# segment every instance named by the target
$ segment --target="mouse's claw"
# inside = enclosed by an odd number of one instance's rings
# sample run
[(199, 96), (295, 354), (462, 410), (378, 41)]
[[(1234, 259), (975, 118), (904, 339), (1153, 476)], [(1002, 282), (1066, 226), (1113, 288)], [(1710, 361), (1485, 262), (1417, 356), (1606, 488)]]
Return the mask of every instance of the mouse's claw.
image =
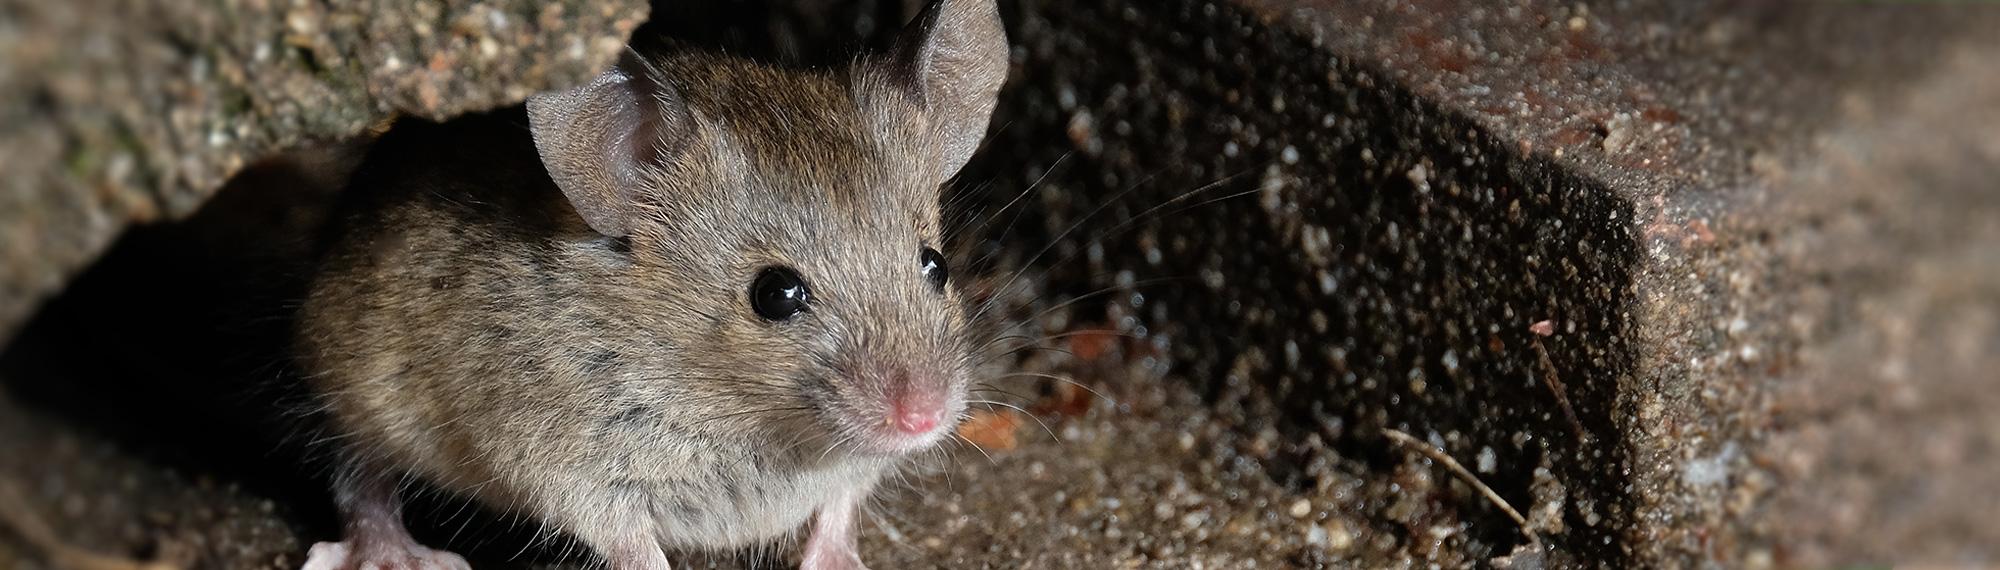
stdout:
[(411, 542), (402, 544), (357, 544), (351, 540), (344, 542), (323, 542), (315, 544), (310, 550), (302, 570), (470, 570), (469, 564), (460, 556), (451, 552), (431, 549)]

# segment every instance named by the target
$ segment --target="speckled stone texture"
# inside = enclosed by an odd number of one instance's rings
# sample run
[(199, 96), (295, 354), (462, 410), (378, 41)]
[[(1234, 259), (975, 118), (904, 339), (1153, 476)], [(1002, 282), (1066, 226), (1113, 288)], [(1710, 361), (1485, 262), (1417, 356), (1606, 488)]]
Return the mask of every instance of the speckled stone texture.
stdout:
[[(1101, 312), (1077, 317), (1151, 338), (1226, 424), (1282, 443), (1238, 449), (1280, 486), (1321, 488), (1356, 470), (1390, 486), (1349, 490), (1330, 502), (1379, 532), (1359, 544), (1396, 545), (1382, 561), (1360, 549), (1293, 551), (1295, 561), (1472, 563), (1509, 552), (1517, 525), (1459, 485), (1398, 486), (1382, 457), (1402, 457), (1373, 431), (1392, 427), (1430, 438), (1480, 474), (1554, 546), (1552, 561), (1613, 565), (1758, 567), (1901, 562), (1991, 562), (1995, 537), (1976, 488), (1998, 480), (1988, 410), (2000, 399), (1978, 395), (2000, 358), (1994, 339), (1994, 204), (1977, 180), (1994, 172), (1990, 55), (2000, 52), (1995, 10), (1981, 8), (1638, 2), (1595, 8), (1556, 3), (1246, 1), (1239, 3), (1067, 3), (1063, 9), (1024, 10), (1017, 24), (1025, 53), (1008, 128), (994, 142), (1019, 186), (1042, 179), (1037, 212), (1004, 237), (1016, 245), (1057, 236), (1044, 268), (1049, 301), (1109, 286), (1121, 292)], [(1149, 209), (1213, 181), (1194, 208)], [(1547, 318), (1555, 334), (1537, 341), (1530, 326)], [(1897, 405), (1873, 400), (1884, 387), (1902, 395)], [(1427, 497), (1428, 512), (1409, 508), (1409, 496)], [(1043, 134), (1021, 124), (1062, 125)]]
[(184, 218), (246, 162), (301, 143), (352, 137), (397, 112), (439, 118), (518, 102), (531, 92), (588, 78), (613, 58), (649, 12), (641, 1), (356, 1), (230, 0), (213, 2), (118, 0), (0, 1), (0, 170), (8, 174), (0, 184), (0, 341), (42, 300), (106, 247), (127, 224)]
[(1984, 62), (2000, 51), (2000, 11), (1987, 7), (1855, 5), (1805, 10), (1794, 4), (1630, 3), (1608, 6), (1402, 2), (1352, 3), (1251, 0), (1254, 13), (1290, 20), (1335, 53), (1349, 53), (1395, 77), (1398, 84), (1584, 179), (1596, 181), (1635, 209), (1639, 247), (1626, 309), (1632, 366), (1612, 404), (1624, 450), (1628, 509), (1616, 535), (1631, 560), (1648, 564), (1813, 567), (1861, 563), (1995, 563), (1996, 529), (1979, 521), (1994, 505), (1975, 489), (2000, 480), (2000, 466), (1986, 452), (2000, 436), (1983, 410), (2000, 404), (1990, 391), (2000, 356), (1994, 333), (1996, 256), (1991, 178), (1995, 172), (1995, 67)]
[[(1993, 485), (2000, 480), (2000, 379), (2000, 135), (2000, 9), (1955, 4), (1473, 1), (1431, 0), (1017, 0), (1002, 3), (1016, 59), (991, 139), (963, 177), (948, 212), (963, 225), (955, 244), (969, 290), (1000, 303), (1011, 331), (1038, 342), (992, 368), (1006, 400), (1032, 412), (894, 483), (862, 531), (864, 554), (877, 568), (1706, 567), (1738, 568), (2000, 563)], [(200, 378), (229, 342), (184, 338), (207, 352), (149, 345), (95, 360), (90, 346), (138, 346), (202, 312), (198, 305), (153, 311), (181, 294), (135, 286), (189, 233), (170, 227), (136, 231), (0, 357), (0, 377), (10, 388), (0, 431), (20, 456), (48, 457), (48, 465), (0, 464), (0, 480), (30, 481), (28, 499), (87, 547), (138, 557), (173, 545), (200, 552), (201, 567), (286, 567), (310, 540), (329, 538), (324, 500), (246, 443), (217, 402), (144, 379), (164, 373)], [(838, 64), (856, 47), (880, 46), (914, 1), (661, 3), (638, 42), (658, 34), (795, 64)], [(448, 505), (413, 508), (429, 539), (468, 549), (481, 565), (520, 566), (521, 534)], [(1391, 440), (1387, 430), (1406, 432), (1449, 455), (1524, 517), (1520, 524), (1447, 469)], [(675, 557), (689, 567), (783, 565), (784, 551)], [(558, 542), (527, 566), (576, 567)], [(0, 562), (34, 557), (0, 538)], [(287, 229), (310, 224), (310, 216), (265, 215)], [(276, 179), (244, 187), (319, 188)], [(104, 325), (152, 322), (115, 336)], [(230, 298), (195, 282), (175, 286)]]

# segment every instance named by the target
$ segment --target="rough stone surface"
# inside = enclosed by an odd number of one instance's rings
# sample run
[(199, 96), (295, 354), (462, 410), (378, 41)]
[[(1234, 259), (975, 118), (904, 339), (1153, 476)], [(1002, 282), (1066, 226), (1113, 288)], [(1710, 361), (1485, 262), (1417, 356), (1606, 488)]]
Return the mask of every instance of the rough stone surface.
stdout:
[(1755, 404), (1771, 416), (1741, 448), (1742, 460), (1718, 463), (1753, 481), (1726, 486), (1767, 492), (1772, 499), (1744, 513), (1784, 565), (1819, 568), (1855, 563), (1991, 566), (2000, 560), (2000, 528), (1990, 522), (2000, 500), (1990, 489), (2000, 480), (2000, 397), (1994, 392), (2000, 356), (2000, 193), (1994, 192), (1994, 169), (2000, 165), (2000, 141), (1990, 126), (2000, 125), (2000, 65), (1985, 49), (1940, 49), (1936, 71), (1881, 102), (1851, 105), (1841, 113), (1848, 123), (1821, 136), (1819, 161), (1783, 172), (1766, 204), (1784, 227), (1764, 246), (1781, 273), (1759, 287), (1787, 293), (1790, 314), (1745, 318), (1780, 318), (1800, 336), (1794, 362), (1773, 372)]
[[(1608, 414), (1614, 378), (1627, 366), (1622, 313), (1635, 241), (1624, 223), (1634, 214), (1603, 191), (1479, 131), (1475, 125), (1391, 85), (1380, 71), (1323, 52), (1302, 35), (1264, 32), (1250, 13), (1224, 6), (1174, 2), (1144, 10), (1116, 3), (1069, 3), (1067, 9), (1022, 15), (1020, 41), (1026, 54), (1017, 104), (1004, 111), (1018, 125), (1062, 125), (1061, 131), (1007, 128), (989, 145), (1000, 155), (1022, 157), (985, 166), (1023, 188), (1050, 168), (1021, 219), (991, 233), (990, 244), (1029, 244), (1024, 254), (999, 265), (1028, 265), (1046, 285), (1051, 306), (1108, 286), (1114, 293), (1072, 304), (1060, 314), (1065, 328), (1107, 328), (1141, 338), (1133, 344), (1208, 401), (1225, 426), (1267, 442), (1237, 457), (1296, 499), (1363, 473), (1341, 511), (1398, 559), (1463, 567), (1506, 554), (1522, 541), (1523, 529), (1444, 471), (1398, 471), (1408, 455), (1383, 434), (1400, 429), (1465, 459), (1488, 457), (1481, 478), (1522, 511), (1536, 513), (1526, 529), (1549, 539), (1564, 556), (1613, 557), (1624, 484), (1616, 447), (1587, 443), (1618, 440)], [(1128, 33), (1113, 38), (1080, 31), (1117, 21)], [(1531, 326), (1555, 318), (1563, 334), (1543, 339)], [(1551, 367), (1566, 385), (1558, 396)], [(1398, 480), (1420, 474), (1427, 484)]]
[(646, 7), (638, 1), (344, 1), (238, 0), (203, 2), (8, 0), (0, 3), (0, 170), (9, 174), (0, 185), (0, 341), (42, 300), (108, 245), (128, 223), (183, 218), (250, 160), (302, 143), (352, 137), (396, 112), (437, 118), (516, 103), (531, 92), (592, 76), (623, 48), (625, 38), (648, 16)]
[[(945, 460), (911, 472), (864, 527), (864, 551), (877, 567), (1774, 567), (1994, 563), (1991, 484), (2000, 480), (1992, 369), (2000, 365), (2000, 207), (1989, 183), (2000, 171), (2000, 36), (2000, 13), (1960, 7), (1631, 2), (1592, 6), (1554, 2), (1025, 0), (1003, 4), (1017, 60), (992, 139), (964, 178), (951, 212), (963, 223), (958, 253), (982, 272), (968, 284), (999, 307), (1000, 346), (1031, 344), (994, 366), (995, 396), (1032, 416), (1000, 414)], [(261, 241), (160, 228), (133, 234), (0, 358), (9, 392), (0, 434), (51, 463), (0, 476), (38, 482), (75, 469), (74, 483), (31, 485), (28, 501), (88, 548), (140, 557), (184, 536), (204, 537), (202, 567), (284, 567), (305, 543), (332, 532), (310, 476), (276, 468), (219, 401), (157, 378), (204, 378), (256, 334), (218, 329), (158, 347), (139, 342), (214, 316), (181, 293), (233, 298), (198, 281), (133, 288), (178, 258), (162, 244)], [(833, 64), (849, 52), (829, 46), (879, 45), (909, 2), (659, 5), (650, 31), (794, 63)], [(523, 540), (452, 507), (419, 507), (415, 516), (486, 563), (514, 560)], [(1385, 436), (1393, 428), (1449, 454), (1525, 517), (1517, 522), (1448, 470)], [(782, 553), (677, 557), (686, 566), (782, 566)], [(311, 217), (251, 207), (277, 236), (310, 224)], [(571, 567), (558, 543), (529, 566)], [(34, 556), (0, 538), (0, 554), (29, 562)], [(92, 358), (96, 346), (126, 347), (123, 359)], [(170, 512), (143, 519), (127, 502)]]
[[(1909, 465), (1894, 451), (1929, 437), (1917, 422), (1859, 434), (1801, 420), (1799, 406), (1873, 418), (1856, 400), (1798, 397), (1830, 382), (1792, 369), (1803, 358), (1820, 358), (1833, 338), (1856, 345), (1838, 353), (1859, 361), (1897, 361), (1892, 322), (1857, 318), (1849, 304), (1925, 307), (1975, 315), (1991, 311), (1991, 297), (1949, 294), (1936, 283), (1880, 284), (1874, 276), (1898, 274), (1911, 259), (1965, 257), (1939, 241), (1975, 243), (1992, 204), (1950, 187), (1949, 173), (1991, 172), (1993, 162), (1947, 132), (1982, 141), (1986, 101), (1967, 94), (1919, 128), (1919, 107), (1900, 101), (1905, 90), (1923, 88), (1935, 93), (1980, 93), (1981, 70), (1947, 63), (1994, 50), (1995, 11), (1857, 5), (1800, 11), (1781, 4), (1637, 3), (1596, 6), (1525, 3), (1500, 6), (1423, 2), (1251, 2), (1266, 19), (1293, 22), (1331, 50), (1382, 68), (1404, 86), (1530, 152), (1551, 157), (1567, 171), (1601, 182), (1635, 207), (1645, 254), (1632, 278), (1634, 375), (1622, 380), (1617, 403), (1635, 510), (1621, 537), (1637, 560), (1681, 564), (1709, 560), (1729, 566), (1823, 562), (1960, 560), (1978, 551), (1945, 546), (1992, 542), (1972, 525), (1950, 524), (1981, 512), (1973, 502), (1884, 508), (1904, 497), (1862, 475), (1847, 480), (1850, 531), (1873, 525), (1927, 538), (1899, 551), (1819, 533), (1816, 540), (1796, 540), (1788, 514), (1761, 508), (1774, 491), (1813, 497), (1815, 487), (1776, 467), (1781, 456), (1796, 464), (1883, 464), (1890, 473), (1930, 472), (1926, 494), (1992, 481), (1993, 468), (1976, 460), (1984, 440), (1972, 435), (1927, 444), (1956, 464)], [(1958, 355), (1959, 367), (1927, 376), (1942, 391), (1988, 381), (1971, 371), (2000, 359), (1989, 347)], [(1834, 434), (1880, 443), (1824, 456), (1789, 446), (1799, 433)], [(1976, 325), (1953, 332), (1900, 333), (1917, 345), (1954, 344)], [(1950, 279), (1985, 284), (1993, 275), (1986, 265), (1951, 263)], [(1905, 133), (1928, 127), (1941, 141), (1920, 146)], [(1865, 390), (1876, 377), (1847, 371), (1849, 389)], [(1947, 222), (1942, 212), (1987, 212)], [(1828, 219), (1846, 220), (1839, 233), (1825, 228)]]
[[(1634, 375), (1622, 380), (1617, 405), (1632, 479), (1632, 520), (1621, 532), (1627, 553), (1646, 563), (1807, 566), (1847, 563), (1991, 563), (1992, 532), (1973, 521), (1991, 505), (1948, 499), (1996, 480), (1977, 410), (2000, 402), (1975, 396), (2000, 359), (1980, 318), (1993, 310), (1990, 223), (1993, 203), (1974, 180), (1991, 175), (1992, 67), (1967, 64), (1997, 50), (1995, 10), (1850, 6), (1823, 11), (1705, 3), (1470, 8), (1418, 3), (1251, 2), (1266, 14), (1290, 14), (1336, 52), (1361, 54), (1430, 100), (1614, 190), (1636, 208), (1645, 253), (1633, 277)], [(1941, 398), (1963, 408), (1909, 416), (1871, 404), (1871, 392), (1912, 382), (1905, 400)], [(1928, 313), (1945, 327), (1913, 329), (1885, 314), (1893, 306), (1907, 319)], [(1911, 357), (1912, 347), (1956, 346), (1953, 353)]]
[[(1960, 412), (1929, 417), (1960, 436), (1936, 441), (1919, 420), (1862, 433), (1874, 411), (1852, 398), (1799, 398), (1830, 382), (1791, 368), (1832, 338), (1862, 345), (1838, 353), (1853, 360), (1897, 360), (1891, 337), (1919, 346), (1961, 346), (1923, 387), (1970, 398), (1991, 379), (1975, 371), (2000, 362), (1979, 322), (1996, 301), (1975, 293), (1995, 275), (1958, 248), (1987, 252), (1992, 203), (1951, 187), (1990, 171), (1988, 101), (1977, 95), (1989, 72), (1956, 62), (1996, 51), (1994, 11), (1856, 5), (1818, 11), (1717, 3), (1630, 3), (1595, 9), (1553, 3), (1251, 2), (1248, 13), (1201, 3), (1103, 10), (1078, 22), (1140, 21), (1177, 13), (1194, 62), (1174, 58), (1173, 42), (1057, 40), (1058, 57), (1028, 58), (1056, 79), (1033, 81), (1083, 163), (1044, 182), (1074, 195), (1054, 198), (1048, 236), (1138, 180), (1180, 180), (1181, 188), (1136, 193), (1137, 204), (1160, 203), (1186, 187), (1247, 170), (1265, 187), (1258, 197), (1269, 219), (1244, 206), (1204, 205), (1197, 221), (1165, 221), (1095, 245), (1091, 227), (1050, 270), (1052, 289), (1077, 291), (1177, 275), (1245, 285), (1204, 294), (1185, 286), (1155, 286), (1124, 312), (1180, 346), (1173, 363), (1224, 411), (1245, 403), (1245, 430), (1265, 425), (1259, 407), (1280, 408), (1278, 426), (1321, 421), (1362, 433), (1339, 450), (1368, 445), (1368, 424), (1436, 432), (1460, 461), (1485, 457), (1494, 436), (1517, 432), (1557, 444), (1497, 454), (1504, 472), (1520, 476), (1538, 455), (1560, 476), (1557, 487), (1496, 477), (1487, 481), (1524, 511), (1565, 514), (1547, 529), (1560, 549), (1610, 564), (1752, 566), (1851, 562), (1983, 561), (1982, 504), (1944, 498), (1994, 481), (1975, 410), (1994, 400), (1959, 399)], [(1461, 193), (1525, 188), (1533, 239), (1502, 231), (1513, 218), (1482, 222), (1480, 204), (1458, 205)], [(1954, 313), (1953, 329), (1902, 333), (1849, 313), (1852, 302)], [(1854, 501), (1831, 531), (1790, 517), (1816, 492), (1800, 471), (1836, 481)], [(1331, 61), (1320, 67), (1286, 44), (1233, 43), (1227, 29), (1263, 25), (1296, 30)], [(1467, 520), (1474, 539), (1451, 546), (1488, 556), (1477, 540), (1501, 541), (1512, 523), (1473, 501)], [(1561, 430), (1563, 403), (1534, 395), (1542, 371), (1562, 378), (1588, 439)], [(1517, 351), (1530, 321), (1553, 318), (1552, 369)], [(1316, 243), (1347, 255), (1316, 280), (1343, 290), (1332, 303), (1311, 300)], [(1890, 285), (1873, 280), (1935, 256), (1943, 278)], [(1873, 524), (1890, 524), (1906, 543), (1838, 538)], [(1801, 421), (1786, 405), (1840, 410), (1840, 426)], [(1302, 366), (1282, 359), (1332, 345), (1346, 359)], [(1110, 52), (1135, 58), (1065, 75), (1065, 64)], [(1480, 348), (1453, 336), (1497, 325), (1502, 341)], [(1144, 122), (1155, 103), (1190, 119), (1163, 128)], [(1902, 92), (1920, 87), (1940, 105), (1922, 116)], [(1283, 239), (1297, 219), (1310, 231), (1317, 217), (1329, 236)], [(1344, 98), (1346, 106), (1318, 120), (1298, 109)], [(1935, 452), (1914, 465), (1896, 451), (1920, 441)], [(1094, 260), (1082, 282), (1064, 280), (1071, 259)], [(1866, 391), (1878, 376), (1848, 372), (1840, 386)], [(1827, 466), (1868, 466), (1889, 472), (1884, 482)], [(1337, 387), (1328, 374), (1358, 374), (1362, 390)], [(1833, 454), (1835, 437), (1876, 442)], [(1838, 240), (1827, 239), (1827, 218), (1848, 220)], [(1415, 189), (1415, 210), (1397, 210), (1397, 195)], [(1342, 157), (1360, 155), (1358, 173), (1342, 176)], [(1324, 71), (1328, 92), (1299, 79)], [(1794, 510), (1769, 508), (1773, 496), (1788, 497)], [(1509, 239), (1499, 252), (1466, 246)], [(1110, 206), (1114, 229), (1126, 207)]]

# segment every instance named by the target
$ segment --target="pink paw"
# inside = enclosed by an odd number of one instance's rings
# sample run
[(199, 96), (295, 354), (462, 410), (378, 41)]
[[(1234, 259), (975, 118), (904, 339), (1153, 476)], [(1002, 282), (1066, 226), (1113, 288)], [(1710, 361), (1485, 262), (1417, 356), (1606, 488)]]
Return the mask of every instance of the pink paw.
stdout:
[(468, 563), (459, 555), (449, 552), (430, 549), (414, 543), (390, 544), (357, 543), (350, 541), (336, 543), (324, 542), (316, 544), (311, 548), (302, 570), (470, 570)]

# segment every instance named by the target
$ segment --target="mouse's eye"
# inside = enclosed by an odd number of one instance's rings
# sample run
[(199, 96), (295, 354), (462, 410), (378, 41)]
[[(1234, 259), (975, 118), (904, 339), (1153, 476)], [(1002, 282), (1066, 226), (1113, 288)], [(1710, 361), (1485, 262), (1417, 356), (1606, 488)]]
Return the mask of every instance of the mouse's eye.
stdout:
[(933, 248), (925, 247), (920, 254), (920, 261), (921, 273), (936, 288), (941, 292), (949, 279), (949, 270), (944, 256)]
[(750, 292), (750, 300), (753, 310), (762, 318), (772, 321), (786, 321), (807, 310), (811, 295), (803, 279), (794, 270), (784, 267), (770, 267), (761, 271), (753, 282)]

